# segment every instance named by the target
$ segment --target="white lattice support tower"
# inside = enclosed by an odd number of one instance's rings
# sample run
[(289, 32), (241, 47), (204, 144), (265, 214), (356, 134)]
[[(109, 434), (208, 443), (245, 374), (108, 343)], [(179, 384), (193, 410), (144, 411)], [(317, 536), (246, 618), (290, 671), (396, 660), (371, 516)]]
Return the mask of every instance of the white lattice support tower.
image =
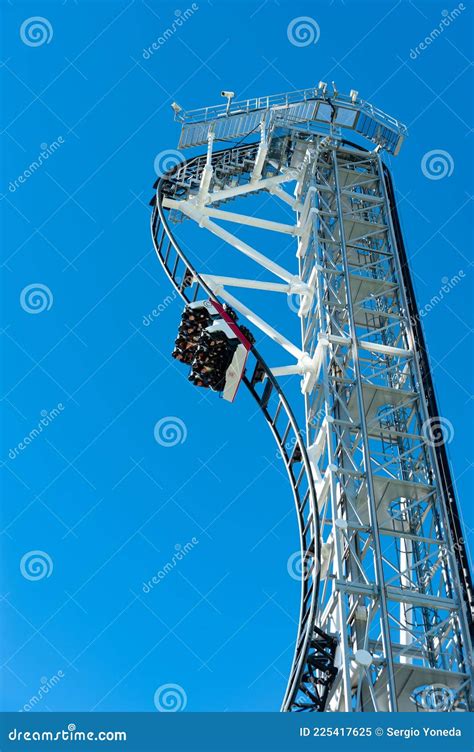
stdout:
[[(184, 163), (159, 180), (153, 222), (153, 235), (158, 255), (177, 290), (188, 301), (203, 293), (232, 306), (264, 338), (278, 345), (285, 360), (269, 369), (255, 349), (256, 369), (245, 381), (261, 408), (283, 453), (295, 496), (304, 563), (300, 620), (294, 660), (282, 709), (329, 711), (459, 711), (472, 709), (472, 589), (445, 449), (434, 437), (439, 417), (399, 225), (390, 173), (382, 160), (383, 150), (397, 154), (406, 131), (403, 125), (354, 96), (347, 97), (318, 88), (182, 114), (181, 147), (208, 144), (207, 154)], [(185, 257), (164, 215), (189, 219), (219, 238), (230, 250), (220, 255), (215, 275)], [(299, 308), (287, 307), (288, 316), (300, 316), (301, 342), (293, 341), (272, 322), (271, 307), (263, 305), (264, 316), (241, 298), (245, 290), (264, 302), (270, 292), (299, 297)], [(276, 262), (269, 242), (258, 248), (239, 237), (239, 225), (294, 237), (294, 252)], [(263, 191), (275, 205), (274, 219), (260, 219), (249, 212), (234, 211), (227, 204)], [(299, 430), (277, 379), (291, 375), (300, 380), (301, 406), (293, 405), (294, 413), (304, 415), (305, 431)], [(260, 141), (213, 152), (214, 141), (244, 137), (260, 129)], [(232, 267), (236, 252), (255, 264), (255, 277), (239, 277)], [(343, 139), (341, 128), (349, 128), (373, 143), (371, 150)], [(290, 420), (286, 429), (277, 428), (283, 405)], [(285, 449), (290, 430), (296, 434), (291, 454)], [(279, 401), (274, 414), (269, 411), (270, 396), (276, 393)], [(281, 207), (294, 218), (281, 221)], [(263, 394), (257, 393), (256, 383), (266, 384)], [(309, 490), (300, 494), (303, 477)]]
[[(303, 282), (318, 267), (317, 295), (311, 310), (303, 319), (303, 348), (311, 355), (321, 334), (328, 339), (322, 381), (305, 400), (309, 447), (313, 446), (325, 425), (325, 443), (319, 442), (317, 460), (318, 476), (330, 478), (317, 503), (324, 521), (323, 540), (330, 541), (333, 554), (323, 580), (327, 581), (317, 623), (325, 631), (343, 634), (339, 656), (341, 670), (328, 705), (334, 710), (411, 710), (415, 690), (434, 685), (445, 686), (460, 699), (469, 683), (468, 655), (459, 646), (469, 646), (468, 625), (459, 594), (461, 590), (437, 459), (425, 428), (430, 425), (390, 213), (381, 156), (337, 144), (319, 153), (310, 184), (314, 215), (312, 240), (299, 264)], [(358, 652), (371, 653), (370, 666), (358, 665)]]

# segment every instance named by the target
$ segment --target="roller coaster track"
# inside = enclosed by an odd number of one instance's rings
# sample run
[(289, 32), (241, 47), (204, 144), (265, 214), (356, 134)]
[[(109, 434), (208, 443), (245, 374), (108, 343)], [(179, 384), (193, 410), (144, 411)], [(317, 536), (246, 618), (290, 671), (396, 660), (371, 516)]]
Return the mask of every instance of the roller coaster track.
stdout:
[[(278, 381), (255, 347), (252, 347), (244, 382), (260, 409), (276, 440), (280, 456), (284, 461), (294, 496), (300, 537), (301, 557), (301, 601), (296, 645), (290, 675), (281, 711), (325, 710), (330, 689), (337, 672), (333, 665), (337, 640), (316, 627), (319, 591), (321, 554), (320, 525), (314, 479), (306, 447), (305, 436)], [(199, 185), (206, 162), (205, 154), (184, 160), (157, 181), (151, 225), (154, 246), (159, 259), (175, 290), (185, 303), (205, 298), (221, 302), (185, 255), (170, 226), (169, 213), (165, 200), (185, 197)], [(384, 175), (390, 210), (398, 245), (410, 316), (413, 326), (423, 383), (430, 416), (435, 421), (438, 411), (422, 330), (420, 323), (399, 222), (395, 196), (389, 170), (384, 165)], [(441, 443), (435, 450), (441, 471), (443, 488), (448, 500), (448, 517), (458, 556), (459, 577), (466, 607), (472, 612), (473, 590), (445, 446)], [(244, 180), (256, 158), (258, 144), (246, 144), (215, 152), (212, 158), (214, 173), (222, 171), (222, 180), (226, 180), (226, 170), (232, 175), (237, 163), (243, 165)], [(351, 142), (345, 141), (348, 146), (359, 148)], [(468, 621), (472, 635), (472, 619)]]
[[(437, 421), (440, 415), (428, 357), (428, 352), (420, 319), (417, 308), (414, 289), (409, 268), (407, 254), (403, 238), (392, 179), (389, 169), (385, 165), (384, 175), (389, 201), (392, 219), (401, 261), (401, 268), (406, 291), (410, 318), (412, 322), (419, 359), (420, 371), (429, 413), (431, 420)], [(462, 588), (462, 594), (467, 610), (469, 631), (472, 639), (474, 639), (474, 590), (459, 510), (456, 502), (453, 482), (445, 442), (438, 442), (435, 451), (439, 465), (442, 481), (442, 485), (447, 501), (447, 512), (454, 545), (458, 554), (457, 561), (459, 578)]]
[[(320, 573), (320, 530), (315, 487), (304, 438), (304, 432), (299, 428), (292, 410), (278, 382), (256, 348), (252, 348), (247, 372), (252, 376), (245, 375), (243, 381), (258, 405), (277, 443), (279, 452), (285, 464), (294, 497), (301, 544), (301, 602), (296, 645), (291, 671), (282, 706), (282, 711), (296, 711), (304, 709), (296, 696), (302, 691), (319, 710), (324, 710), (324, 700), (315, 695), (316, 690), (312, 678), (315, 661), (331, 662), (329, 657), (335, 646), (335, 640), (315, 630), (315, 618), (318, 601)], [(151, 222), (152, 239), (158, 257), (175, 290), (185, 303), (205, 298), (218, 300), (183, 252), (170, 227), (162, 200), (173, 183), (173, 196), (183, 188), (179, 179), (180, 174), (189, 173), (202, 167), (203, 157), (196, 157), (179, 165), (159, 179)], [(215, 154), (220, 159), (225, 158), (227, 152), (237, 151), (228, 149)], [(254, 148), (247, 145), (240, 148), (249, 152)]]

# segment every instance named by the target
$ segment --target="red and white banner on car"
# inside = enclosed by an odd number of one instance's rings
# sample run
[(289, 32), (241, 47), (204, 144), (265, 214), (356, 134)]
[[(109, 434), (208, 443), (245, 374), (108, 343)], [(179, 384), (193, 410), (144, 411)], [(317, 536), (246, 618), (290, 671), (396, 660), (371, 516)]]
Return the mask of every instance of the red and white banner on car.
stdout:
[(222, 394), (223, 399), (233, 403), (244, 373), (248, 355), (252, 345), (240, 331), (238, 327), (219, 302), (211, 300), (210, 303), (226, 325), (223, 329), (230, 329), (226, 333), (229, 338), (237, 338), (239, 342), (231, 362), (226, 372), (225, 379), (225, 385)]

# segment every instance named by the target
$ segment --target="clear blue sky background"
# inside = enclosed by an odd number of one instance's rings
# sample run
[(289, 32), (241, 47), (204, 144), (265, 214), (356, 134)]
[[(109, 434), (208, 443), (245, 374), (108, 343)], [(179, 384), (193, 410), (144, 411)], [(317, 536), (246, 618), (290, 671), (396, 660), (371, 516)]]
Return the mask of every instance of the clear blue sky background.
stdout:
[[(3, 280), (2, 491), (1, 709), (18, 710), (37, 692), (42, 681), (62, 671), (64, 678), (35, 706), (39, 710), (153, 710), (155, 689), (169, 682), (184, 687), (188, 711), (278, 710), (293, 652), (300, 587), (287, 573), (287, 558), (299, 548), (292, 498), (271, 437), (246, 392), (232, 407), (191, 387), (169, 356), (181, 310), (175, 301), (147, 328), (141, 322), (171, 291), (153, 252), (148, 227), (154, 157), (177, 144), (178, 133), (169, 105), (174, 98), (189, 108), (218, 102), (220, 89), (234, 89), (240, 97), (270, 94), (335, 80), (342, 92), (356, 87), (363, 97), (409, 124), (410, 137), (392, 166), (420, 307), (439, 291), (443, 279), (464, 270), (465, 277), (424, 320), (441, 410), (455, 428), (449, 451), (469, 538), (472, 543), (471, 382), (472, 273), (468, 259), (472, 245), (472, 209), (469, 196), (472, 109), (469, 76), (471, 12), (468, 8), (414, 61), (409, 54), (440, 22), (445, 2), (307, 2), (276, 0), (238, 3), (200, 0), (198, 11), (147, 61), (142, 54), (187, 6), (162, 2), (9, 2), (2, 1), (2, 207), (5, 219)], [(187, 441), (174, 447), (162, 447), (154, 440), (154, 425), (163, 416), (178, 416), (186, 423)], [(299, 48), (288, 42), (287, 28), (293, 17), (312, 16), (321, 28), (318, 44)], [(24, 19), (39, 15), (48, 19), (54, 31), (50, 43), (34, 48), (23, 44), (18, 31)], [(420, 167), (424, 153), (434, 149), (449, 151), (455, 167), (451, 176), (437, 181), (425, 178)], [(20, 292), (32, 282), (46, 285), (54, 295), (51, 309), (34, 316), (20, 307)], [(54, 566), (50, 577), (31, 582), (20, 574), (21, 557), (34, 549), (48, 553)], [(200, 542), (161, 584), (145, 595), (141, 587), (194, 536)], [(65, 140), (49, 161), (13, 193), (8, 187), (39, 154), (41, 143)], [(65, 409), (33, 443), (12, 460), (8, 454), (58, 402)]]

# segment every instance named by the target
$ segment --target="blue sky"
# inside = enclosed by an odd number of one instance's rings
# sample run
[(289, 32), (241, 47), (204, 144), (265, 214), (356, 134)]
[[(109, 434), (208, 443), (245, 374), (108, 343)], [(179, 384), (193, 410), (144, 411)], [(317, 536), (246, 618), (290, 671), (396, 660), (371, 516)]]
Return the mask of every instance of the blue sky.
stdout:
[[(172, 292), (153, 253), (149, 232), (149, 206), (156, 154), (176, 147), (179, 133), (168, 104), (175, 99), (188, 108), (219, 102), (221, 89), (233, 89), (240, 98), (281, 92), (335, 80), (341, 92), (356, 88), (364, 98), (408, 124), (410, 134), (399, 156), (391, 162), (419, 305), (424, 307), (448, 279), (462, 271), (462, 280), (423, 319), (441, 411), (455, 429), (448, 448), (470, 543), (474, 526), (471, 498), (472, 280), (469, 257), (473, 234), (469, 190), (472, 105), (468, 96), (472, 17), (468, 7), (426, 48), (415, 50), (454, 6), (433, 2), (223, 2), (202, 0), (181, 28), (148, 58), (142, 54), (191, 3), (45, 1), (2, 3), (2, 208), (4, 212), (2, 446), (2, 709), (18, 710), (39, 694), (36, 710), (154, 710), (155, 690), (169, 683), (182, 687), (188, 711), (277, 710), (292, 659), (300, 588), (287, 572), (288, 557), (299, 548), (293, 502), (271, 437), (246, 392), (231, 406), (192, 387), (170, 355), (182, 307), (174, 300), (146, 327), (142, 321)], [(317, 43), (298, 48), (288, 40), (287, 27), (298, 16), (310, 16), (321, 30)], [(183, 443), (163, 447), (154, 438), (155, 423), (167, 415), (184, 421)], [(448, 152), (452, 174), (436, 181), (422, 173), (421, 159), (432, 150)], [(34, 15), (47, 20), (49, 41), (33, 47), (23, 41), (19, 28)], [(36, 314), (21, 305), (22, 291), (33, 283), (46, 286), (46, 310)], [(32, 551), (45, 552), (47, 576), (31, 580), (22, 575), (21, 561)], [(167, 576), (145, 594), (143, 586), (193, 539), (197, 541)], [(56, 143), (45, 163), (25, 180), (18, 180), (43, 149)], [(17, 448), (46, 415), (47, 425), (27, 447)]]

